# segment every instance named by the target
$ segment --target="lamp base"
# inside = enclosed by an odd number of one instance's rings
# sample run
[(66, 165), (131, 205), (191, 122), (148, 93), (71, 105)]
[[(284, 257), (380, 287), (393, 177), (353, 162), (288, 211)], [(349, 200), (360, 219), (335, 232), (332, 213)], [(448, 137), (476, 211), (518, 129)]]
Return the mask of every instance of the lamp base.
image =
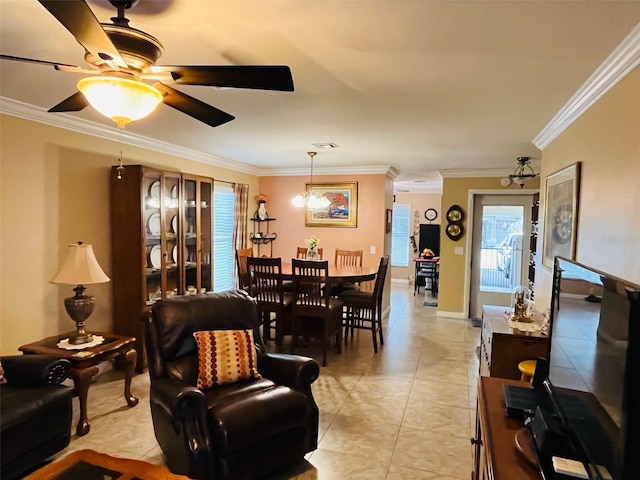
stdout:
[(69, 344), (76, 345), (82, 344), (89, 343), (93, 341), (93, 336), (90, 334), (84, 331), (84, 328), (78, 328), (78, 332), (74, 335), (69, 337)]
[(77, 333), (69, 337), (69, 344), (77, 345), (91, 342), (93, 339), (92, 335), (87, 333), (84, 328), (86, 319), (90, 316), (94, 309), (95, 303), (95, 297), (82, 295), (85, 289), (82, 285), (78, 285), (74, 290), (77, 294), (72, 297), (65, 298), (64, 303), (67, 313), (76, 324)]

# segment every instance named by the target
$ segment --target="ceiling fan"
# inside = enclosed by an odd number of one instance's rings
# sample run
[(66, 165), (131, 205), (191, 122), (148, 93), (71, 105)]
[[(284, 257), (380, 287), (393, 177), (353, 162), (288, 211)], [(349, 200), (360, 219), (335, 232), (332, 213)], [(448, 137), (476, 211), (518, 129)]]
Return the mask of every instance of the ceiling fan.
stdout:
[[(117, 10), (117, 16), (111, 18), (112, 23), (100, 23), (84, 0), (38, 0), (74, 37), (85, 50), (85, 60), (89, 64), (88, 68), (54, 62), (0, 54), (0, 59), (32, 63), (53, 66), (56, 70), (91, 75), (78, 81), (78, 91), (52, 108), (48, 112), (80, 111), (90, 104), (100, 112), (113, 120), (122, 128), (129, 122), (146, 116), (161, 102), (206, 124), (215, 127), (230, 121), (236, 117), (166, 85), (170, 83), (181, 85), (193, 85), (285, 91), (294, 91), (293, 80), (288, 66), (188, 66), (155, 64), (163, 52), (163, 47), (159, 40), (143, 31), (130, 27), (125, 12), (139, 0), (108, 0)], [(144, 108), (139, 112), (123, 111), (133, 106)], [(116, 96), (128, 94), (119, 107)]]

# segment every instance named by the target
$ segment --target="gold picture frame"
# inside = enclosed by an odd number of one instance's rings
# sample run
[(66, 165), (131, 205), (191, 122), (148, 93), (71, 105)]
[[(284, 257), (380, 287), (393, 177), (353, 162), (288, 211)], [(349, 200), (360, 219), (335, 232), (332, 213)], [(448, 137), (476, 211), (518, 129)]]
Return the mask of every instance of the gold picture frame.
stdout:
[(330, 202), (329, 206), (325, 208), (314, 210), (307, 210), (306, 214), (305, 225), (313, 227), (357, 227), (357, 182), (346, 182), (344, 183), (322, 183), (306, 184), (306, 190), (309, 195), (315, 194), (327, 198)]
[(571, 259), (575, 258), (578, 218), (578, 213), (580, 178), (580, 162), (576, 162), (546, 177), (545, 182), (545, 209), (542, 264), (548, 268), (553, 268), (554, 258), (560, 256)]

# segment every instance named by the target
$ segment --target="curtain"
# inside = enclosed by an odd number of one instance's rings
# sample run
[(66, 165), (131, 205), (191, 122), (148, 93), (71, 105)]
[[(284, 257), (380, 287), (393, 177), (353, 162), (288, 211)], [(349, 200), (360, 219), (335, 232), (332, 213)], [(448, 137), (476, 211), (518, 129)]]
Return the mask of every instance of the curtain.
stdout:
[(248, 194), (249, 186), (246, 184), (236, 184), (234, 186), (235, 205), (234, 214), (235, 219), (234, 242), (236, 249), (246, 248), (247, 242), (247, 222), (248, 200)]

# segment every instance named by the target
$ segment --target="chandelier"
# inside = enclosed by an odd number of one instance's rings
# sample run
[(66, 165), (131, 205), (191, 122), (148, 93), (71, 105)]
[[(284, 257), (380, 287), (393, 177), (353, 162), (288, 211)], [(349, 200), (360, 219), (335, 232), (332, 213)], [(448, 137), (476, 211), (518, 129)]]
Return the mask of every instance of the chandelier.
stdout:
[(529, 179), (535, 178), (539, 174), (536, 174), (530, 164), (531, 157), (518, 157), (517, 160), (518, 164), (513, 174), (509, 175), (510, 178), (522, 188)]
[[(296, 207), (301, 208), (305, 207), (309, 210), (316, 210), (326, 208), (332, 203), (325, 197), (314, 192), (310, 193), (307, 189), (303, 194), (299, 194), (294, 197), (291, 202)], [(307, 152), (311, 160), (310, 181), (308, 187), (310, 189), (313, 185), (313, 164), (314, 158), (317, 152)]]

